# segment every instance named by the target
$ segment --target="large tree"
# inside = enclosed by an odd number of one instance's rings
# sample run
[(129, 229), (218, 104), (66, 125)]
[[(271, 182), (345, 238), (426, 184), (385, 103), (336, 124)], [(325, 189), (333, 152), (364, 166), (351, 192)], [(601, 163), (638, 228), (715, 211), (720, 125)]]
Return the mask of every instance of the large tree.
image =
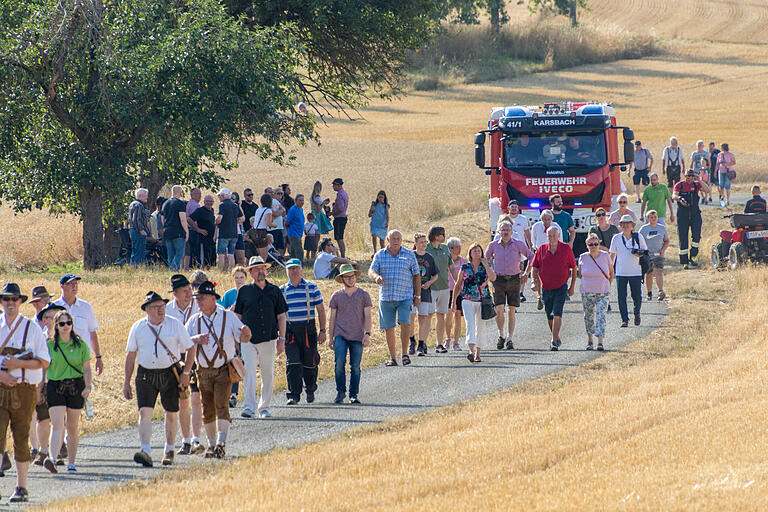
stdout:
[(0, 154), (0, 194), (16, 211), (45, 208), (77, 214), (83, 221), (84, 267), (98, 268), (105, 258), (103, 224), (105, 213), (115, 215), (123, 206), (126, 195), (147, 172), (160, 172), (184, 183), (216, 184), (220, 179), (214, 168), (227, 164), (228, 148), (245, 148), (282, 163), (285, 157), (283, 146), (292, 139), (309, 140), (315, 135), (312, 118), (293, 114), (295, 99), (301, 92), (301, 77), (298, 72), (304, 48), (284, 27), (251, 28), (248, 32), (214, 0), (17, 0), (0, 4)]

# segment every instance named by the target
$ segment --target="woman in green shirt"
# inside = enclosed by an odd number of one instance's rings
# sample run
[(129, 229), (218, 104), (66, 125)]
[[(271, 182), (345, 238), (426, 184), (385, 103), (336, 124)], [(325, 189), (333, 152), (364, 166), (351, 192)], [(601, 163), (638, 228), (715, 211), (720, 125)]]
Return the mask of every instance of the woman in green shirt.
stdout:
[[(51, 362), (47, 370), (47, 399), (52, 425), (50, 444), (51, 453), (58, 454), (61, 447), (66, 422), (68, 455), (67, 473), (76, 473), (75, 460), (79, 439), (79, 420), (85, 401), (91, 390), (92, 377), (90, 363), (91, 356), (89, 346), (73, 329), (73, 319), (67, 311), (61, 311), (54, 317), (54, 334), (47, 342)], [(57, 473), (54, 462), (49, 456), (43, 463), (44, 467), (52, 473)]]

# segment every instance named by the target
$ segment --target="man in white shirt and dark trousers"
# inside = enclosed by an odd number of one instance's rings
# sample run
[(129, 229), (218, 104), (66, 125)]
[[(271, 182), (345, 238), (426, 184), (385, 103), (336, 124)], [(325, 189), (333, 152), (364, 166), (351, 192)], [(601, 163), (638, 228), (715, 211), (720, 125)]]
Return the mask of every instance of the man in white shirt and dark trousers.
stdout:
[[(287, 304), (287, 322), (285, 348), (286, 353), (287, 405), (296, 405), (300, 400), (303, 381), (306, 392), (306, 403), (314, 403), (314, 394), (317, 387), (318, 368), (320, 357), (316, 346), (326, 340), (326, 315), (321, 292), (315, 283), (303, 279), (301, 260), (292, 259), (285, 263), (289, 281), (280, 287)], [(320, 326), (319, 335), (315, 321), (315, 309)]]
[[(195, 365), (193, 365), (189, 386), (184, 390), (180, 392), (179, 405), (179, 421), (183, 437), (182, 445), (176, 454), (181, 455), (198, 454), (203, 453), (205, 449), (200, 442), (200, 438), (202, 427), (202, 406)], [(173, 274), (171, 278), (171, 292), (174, 297), (166, 306), (166, 316), (175, 318), (185, 325), (193, 315), (199, 312), (197, 303), (193, 296), (193, 292), (191, 284), (187, 277), (182, 274)], [(179, 360), (183, 359), (183, 354), (179, 354)]]
[(103, 372), (103, 365), (97, 332), (99, 329), (99, 325), (91, 305), (87, 302), (77, 297), (79, 286), (79, 282), (81, 278), (70, 273), (65, 275), (60, 278), (60, 283), (62, 292), (62, 296), (55, 301), (54, 304), (65, 308), (72, 317), (74, 332), (78, 334), (83, 339), (88, 341), (91, 352), (95, 360), (94, 367), (98, 376)]
[(235, 313), (225, 309), (215, 302), (221, 297), (216, 291), (214, 283), (207, 281), (200, 285), (195, 294), (200, 311), (191, 317), (185, 325), (189, 336), (200, 336), (206, 343), (196, 345), (196, 358), (198, 379), (203, 408), (203, 422), (209, 442), (208, 448), (205, 454), (206, 458), (224, 458), (227, 434), (231, 420), (228, 403), (231, 385), (228, 363), (235, 357), (237, 343), (249, 341), (251, 336), (250, 329), (242, 323)]
[(681, 170), (685, 168), (684, 155), (676, 137), (671, 137), (669, 141), (670, 145), (666, 147), (663, 152), (663, 164), (662, 173), (667, 175), (668, 187), (671, 191), (675, 184), (681, 180)]
[[(146, 467), (152, 467), (150, 440), (152, 427), (152, 415), (158, 394), (165, 413), (165, 429), (166, 439), (162, 465), (173, 465), (178, 418), (180, 389), (188, 387), (194, 356), (194, 344), (183, 324), (174, 318), (165, 315), (167, 301), (155, 292), (150, 291), (141, 305), (147, 316), (134, 323), (129, 333), (126, 351), (124, 388), (123, 393), (126, 399), (131, 400), (133, 393), (130, 381), (138, 361), (138, 368), (135, 379), (136, 390), (139, 412), (139, 433), (141, 449), (134, 454), (133, 461)], [(184, 366), (182, 370), (177, 356), (185, 352)], [(205, 343), (205, 338), (198, 338), (198, 342)]]
[(0, 322), (0, 453), (6, 450), (7, 429), (10, 424), (14, 447), (14, 455), (17, 471), (17, 485), (10, 499), (12, 503), (29, 501), (26, 486), (29, 464), (32, 459), (29, 444), (30, 425), (37, 400), (37, 385), (42, 381), (44, 369), (48, 367), (50, 360), (45, 337), (37, 323), (19, 313), (19, 306), (27, 300), (27, 296), (21, 294), (19, 286), (15, 283), (6, 283), (0, 293), (4, 313)]

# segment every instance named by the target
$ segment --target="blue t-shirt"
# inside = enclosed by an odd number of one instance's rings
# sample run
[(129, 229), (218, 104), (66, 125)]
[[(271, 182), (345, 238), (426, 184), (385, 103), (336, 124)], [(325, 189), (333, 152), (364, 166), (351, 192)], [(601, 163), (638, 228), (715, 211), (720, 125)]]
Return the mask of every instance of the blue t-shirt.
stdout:
[(302, 238), (303, 232), (305, 221), (303, 209), (299, 208), (294, 204), (288, 211), (285, 221), (287, 226), (286, 231), (288, 237)]
[(323, 303), (322, 295), (319, 289), (315, 283), (302, 279), (299, 285), (294, 287), (290, 281), (282, 285), (280, 288), (285, 298), (288, 308), (286, 319), (289, 322), (304, 322), (315, 319), (315, 307)]
[(563, 235), (563, 241), (568, 243), (570, 235), (568, 231), (569, 228), (575, 225), (573, 219), (571, 215), (565, 211), (561, 211), (560, 213), (554, 214), (554, 221), (561, 227)]
[(235, 304), (237, 296), (237, 288), (233, 288), (224, 293), (223, 297), (216, 302), (226, 309), (228, 309)]

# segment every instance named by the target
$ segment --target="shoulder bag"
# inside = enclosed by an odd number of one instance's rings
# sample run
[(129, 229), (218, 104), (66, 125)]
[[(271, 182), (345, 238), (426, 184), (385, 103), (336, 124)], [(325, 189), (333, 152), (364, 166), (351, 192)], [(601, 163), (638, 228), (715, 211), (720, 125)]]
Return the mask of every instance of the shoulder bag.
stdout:
[(184, 390), (186, 387), (181, 385), (181, 377), (183, 370), (181, 363), (160, 338), (156, 330), (147, 322), (147, 325), (155, 336), (156, 340), (166, 351), (173, 362), (172, 366), (170, 367), (173, 374), (177, 382), (180, 389)]
[[(641, 250), (639, 244), (639, 237), (638, 233), (633, 231), (632, 234), (632, 239), (633, 243), (638, 248), (633, 250), (633, 254), (640, 254), (639, 263), (641, 268), (641, 272), (643, 277), (650, 271), (651, 263), (651, 258), (648, 250)], [(623, 238), (622, 234), (622, 242), (625, 243)]]
[(597, 262), (595, 259), (591, 254), (587, 253), (590, 257), (596, 266), (601, 272), (606, 279), (610, 282), (611, 280), (608, 273), (607, 275), (606, 273)]

